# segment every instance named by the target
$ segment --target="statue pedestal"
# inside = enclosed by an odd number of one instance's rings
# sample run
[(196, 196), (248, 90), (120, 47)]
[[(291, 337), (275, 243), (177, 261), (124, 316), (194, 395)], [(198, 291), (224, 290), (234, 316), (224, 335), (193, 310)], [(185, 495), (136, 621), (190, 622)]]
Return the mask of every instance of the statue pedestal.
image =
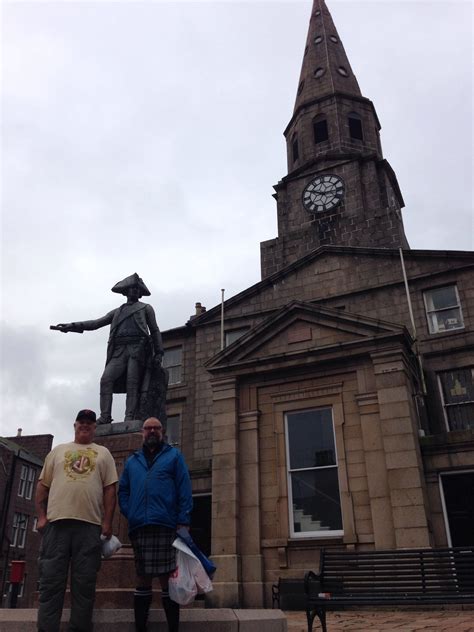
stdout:
[[(130, 420), (132, 421), (117, 422), (97, 425), (96, 430), (96, 438), (109, 436), (122, 435), (128, 433), (135, 433), (140, 432), (143, 425), (143, 420)], [(103, 445), (107, 445), (101, 441), (95, 441)]]
[[(122, 548), (110, 558), (102, 561), (97, 581), (96, 596), (96, 604), (103, 608), (133, 608), (133, 591), (136, 584), (133, 552), (128, 537), (128, 522), (119, 512), (118, 501), (113, 523), (113, 532), (122, 543)], [(141, 430), (143, 423), (142, 419), (133, 421), (121, 422), (98, 425), (96, 431), (95, 442), (108, 448), (114, 458), (119, 478), (122, 472), (126, 461), (131, 454), (142, 446), (142, 439)], [(156, 582), (155, 590), (159, 590), (158, 582)], [(155, 604), (160, 602), (155, 599)]]

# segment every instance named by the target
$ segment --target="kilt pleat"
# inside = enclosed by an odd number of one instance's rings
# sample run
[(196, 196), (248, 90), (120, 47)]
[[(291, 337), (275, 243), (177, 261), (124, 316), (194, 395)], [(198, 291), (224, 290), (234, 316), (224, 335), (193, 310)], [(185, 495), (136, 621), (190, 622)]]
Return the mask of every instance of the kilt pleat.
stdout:
[(155, 576), (169, 573), (176, 569), (176, 551), (172, 544), (176, 536), (176, 531), (170, 528), (159, 525), (147, 525), (137, 529), (130, 533), (130, 540), (134, 551), (136, 571), (139, 576), (148, 575)]

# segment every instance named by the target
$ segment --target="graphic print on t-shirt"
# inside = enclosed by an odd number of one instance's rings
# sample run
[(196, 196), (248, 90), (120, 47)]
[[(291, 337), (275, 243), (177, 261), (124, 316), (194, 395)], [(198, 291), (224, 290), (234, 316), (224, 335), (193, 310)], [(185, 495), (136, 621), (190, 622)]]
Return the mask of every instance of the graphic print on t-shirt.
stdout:
[(95, 469), (98, 452), (90, 447), (86, 449), (82, 449), (69, 451), (65, 452), (64, 461), (64, 470), (67, 478), (74, 480), (82, 479), (88, 477)]

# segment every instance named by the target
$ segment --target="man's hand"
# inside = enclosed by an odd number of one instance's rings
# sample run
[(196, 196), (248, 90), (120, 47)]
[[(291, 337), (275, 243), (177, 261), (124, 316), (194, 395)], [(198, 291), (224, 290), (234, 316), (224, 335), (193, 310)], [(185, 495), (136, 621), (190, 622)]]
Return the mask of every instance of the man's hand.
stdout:
[(190, 529), (190, 525), (178, 524), (176, 530), (178, 531), (182, 528), (186, 529), (189, 533)]
[(110, 539), (112, 535), (112, 524), (105, 520), (102, 523), (102, 534), (106, 539)]
[(153, 363), (155, 367), (160, 367), (162, 363), (162, 358), (163, 356), (159, 354), (155, 354), (153, 357)]
[(45, 515), (41, 517), (38, 517), (37, 524), (37, 531), (41, 533), (45, 528), (49, 521), (48, 520)]

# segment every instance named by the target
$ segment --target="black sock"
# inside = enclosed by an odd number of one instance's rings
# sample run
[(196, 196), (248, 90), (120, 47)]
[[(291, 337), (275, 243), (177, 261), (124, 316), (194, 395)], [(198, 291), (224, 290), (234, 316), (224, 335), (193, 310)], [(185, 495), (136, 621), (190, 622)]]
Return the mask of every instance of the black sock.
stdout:
[(134, 608), (136, 632), (146, 632), (146, 628), (152, 597), (152, 588), (151, 587), (136, 587), (134, 594)]
[(161, 596), (163, 606), (168, 624), (168, 628), (169, 632), (179, 632), (180, 607), (177, 603), (170, 599), (168, 591), (163, 590)]

